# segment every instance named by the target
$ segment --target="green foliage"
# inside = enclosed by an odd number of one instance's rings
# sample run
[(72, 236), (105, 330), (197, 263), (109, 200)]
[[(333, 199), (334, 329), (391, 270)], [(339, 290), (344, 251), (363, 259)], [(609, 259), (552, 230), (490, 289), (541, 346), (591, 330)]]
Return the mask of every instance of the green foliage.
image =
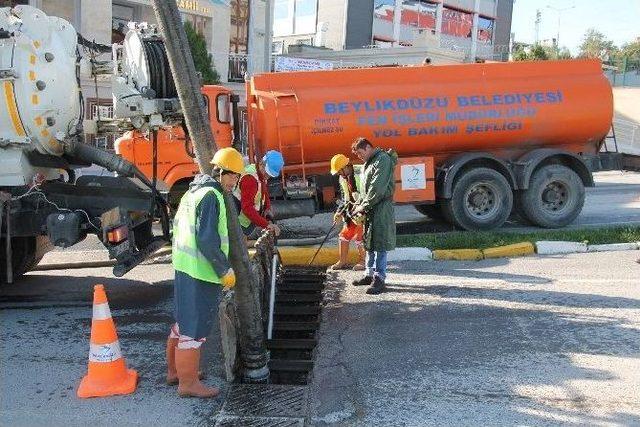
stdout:
[(539, 44), (534, 44), (536, 45), (531, 46), (529, 50), (524, 46), (520, 45), (514, 48), (513, 59), (516, 61), (524, 61), (531, 60), (535, 61), (553, 59), (553, 48), (546, 47)]
[(213, 64), (212, 56), (208, 53), (206, 43), (205, 37), (197, 32), (191, 23), (185, 21), (184, 27), (196, 69), (202, 76), (202, 80), (203, 84), (217, 84), (220, 80), (219, 75)]
[(636, 41), (624, 44), (622, 47), (621, 52), (621, 56), (632, 58), (640, 58), (640, 39), (636, 40)]
[(601, 59), (605, 60), (615, 55), (618, 50), (612, 41), (608, 40), (603, 33), (593, 28), (591, 28), (586, 31), (580, 46), (580, 57), (589, 58)]
[(533, 242), (543, 240), (586, 242), (592, 244), (624, 243), (640, 241), (640, 226), (627, 226), (626, 227), (604, 228), (599, 229), (593, 228), (578, 229), (548, 230), (529, 232), (514, 231), (510, 232), (503, 231), (487, 232), (470, 232), (462, 231), (458, 232), (410, 235), (398, 235), (398, 247), (426, 247), (430, 249), (463, 249), (467, 248), (478, 249), (483, 249), (526, 241)]
[(530, 54), (530, 59), (533, 60), (548, 60), (549, 56), (547, 52), (544, 47), (538, 44), (537, 44), (532, 47)]

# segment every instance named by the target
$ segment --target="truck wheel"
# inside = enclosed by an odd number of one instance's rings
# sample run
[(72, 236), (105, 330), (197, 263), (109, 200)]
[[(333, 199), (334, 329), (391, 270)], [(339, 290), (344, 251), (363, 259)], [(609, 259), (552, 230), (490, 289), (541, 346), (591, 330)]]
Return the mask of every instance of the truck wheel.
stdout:
[(513, 194), (509, 184), (502, 174), (493, 169), (487, 168), (474, 168), (466, 171), (455, 182), (451, 199), (446, 200), (443, 205), (443, 211), (445, 218), (449, 218), (453, 224), (463, 229), (472, 231), (489, 230), (502, 226), (509, 216), (513, 205)]
[(422, 214), (434, 220), (443, 220), (443, 215), (440, 204), (424, 204), (422, 205), (414, 205), (415, 209)]
[[(36, 246), (36, 237), (12, 237), (12, 260), (13, 280), (15, 281), (35, 266), (40, 261), (36, 256), (37, 249)], [(0, 241), (0, 250), (2, 254), (0, 265), (0, 283), (7, 283), (6, 264), (6, 259), (5, 255), (6, 247), (6, 238), (3, 237)]]
[(518, 212), (534, 224), (546, 228), (558, 228), (567, 225), (573, 221), (581, 211), (585, 200), (585, 189), (582, 181), (576, 172), (566, 166), (553, 164), (542, 167), (535, 172), (530, 181), (529, 188), (518, 197)]

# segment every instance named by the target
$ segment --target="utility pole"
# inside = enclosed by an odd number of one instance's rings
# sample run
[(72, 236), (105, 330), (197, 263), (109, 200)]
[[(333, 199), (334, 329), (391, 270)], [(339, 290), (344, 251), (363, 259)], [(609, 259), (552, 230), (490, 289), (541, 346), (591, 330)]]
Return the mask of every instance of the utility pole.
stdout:
[[(152, 0), (154, 12), (163, 37), (172, 74), (181, 104), (182, 110), (192, 143), (197, 162), (201, 173), (211, 173), (211, 161), (215, 150), (217, 149), (204, 107), (200, 85), (176, 1)], [(238, 219), (238, 215), (233, 197), (230, 193), (224, 192), (230, 242), (230, 251), (229, 258), (238, 282), (234, 288), (234, 295), (240, 330), (240, 354), (244, 367), (243, 375), (246, 382), (267, 382), (269, 375), (268, 360), (258, 299), (253, 295), (258, 286), (256, 279), (252, 274), (247, 249)]]
[(535, 43), (533, 44), (537, 45), (539, 42), (540, 25), (541, 21), (541, 12), (538, 8), (536, 11), (535, 28)]
[(402, 2), (403, 0), (395, 0), (394, 8), (393, 29), (393, 47), (400, 47), (401, 29)]
[(556, 11), (558, 15), (557, 31), (556, 42), (556, 54), (559, 55), (560, 45), (560, 37), (561, 17), (563, 12), (570, 10), (575, 8), (575, 5), (569, 7), (561, 8), (557, 8), (550, 5), (545, 6), (549, 9)]

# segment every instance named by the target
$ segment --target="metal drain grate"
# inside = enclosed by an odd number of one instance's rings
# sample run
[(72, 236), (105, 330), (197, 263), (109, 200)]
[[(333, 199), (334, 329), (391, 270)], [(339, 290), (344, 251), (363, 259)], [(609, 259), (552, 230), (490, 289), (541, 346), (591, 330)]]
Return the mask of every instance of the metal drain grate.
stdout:
[(220, 416), (216, 422), (215, 427), (304, 427), (304, 418), (288, 418), (266, 417), (251, 417), (229, 416)]
[(237, 384), (232, 386), (222, 410), (224, 415), (250, 416), (271, 417), (305, 417), (307, 410), (307, 392), (306, 387), (277, 385), (259, 385)]

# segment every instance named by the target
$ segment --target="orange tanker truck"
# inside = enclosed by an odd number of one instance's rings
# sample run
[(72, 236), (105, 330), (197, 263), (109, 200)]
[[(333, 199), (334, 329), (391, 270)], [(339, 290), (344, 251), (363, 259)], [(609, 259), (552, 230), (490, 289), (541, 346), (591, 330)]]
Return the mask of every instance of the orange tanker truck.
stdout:
[[(309, 215), (329, 208), (336, 196), (336, 181), (328, 174), (330, 158), (337, 153), (351, 155), (350, 146), (356, 137), (365, 136), (378, 147), (395, 149), (399, 156), (396, 177), (395, 203), (412, 204), (421, 212), (431, 216), (441, 215), (452, 224), (467, 230), (485, 230), (501, 226), (515, 208), (527, 221), (542, 227), (561, 227), (573, 221), (583, 208), (586, 187), (594, 185), (591, 171), (598, 162), (600, 148), (611, 126), (613, 111), (612, 90), (597, 60), (574, 60), (401, 67), (262, 74), (254, 76), (247, 85), (248, 150), (251, 159), (258, 158), (269, 149), (283, 152), (286, 163), (282, 179), (270, 184), (277, 217)], [(161, 131), (157, 149), (157, 177), (166, 184), (174, 198), (184, 190), (197, 170), (188, 141), (181, 130)], [(238, 140), (237, 99), (223, 86), (204, 86), (204, 92), (217, 145), (227, 146)], [(152, 145), (142, 134), (127, 134), (117, 142), (117, 150), (147, 174), (151, 174)]]

